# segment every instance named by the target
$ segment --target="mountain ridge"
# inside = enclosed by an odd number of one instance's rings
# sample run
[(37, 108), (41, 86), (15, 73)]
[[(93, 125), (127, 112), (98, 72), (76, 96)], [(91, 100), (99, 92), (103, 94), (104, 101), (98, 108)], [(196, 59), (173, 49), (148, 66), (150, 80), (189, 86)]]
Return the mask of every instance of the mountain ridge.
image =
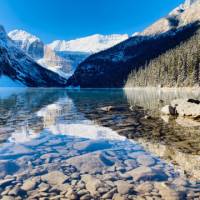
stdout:
[[(79, 65), (73, 75), (68, 79), (68, 85), (72, 86), (89, 87), (124, 87), (127, 80), (128, 76), (134, 69), (138, 69), (143, 66), (151, 60), (157, 57), (166, 51), (170, 48), (174, 48), (182, 42), (190, 37), (194, 34), (193, 29), (195, 30), (199, 28), (200, 12), (200, 0), (196, 0), (194, 1), (186, 2), (175, 9), (166, 16), (157, 21), (143, 31), (123, 42), (109, 49), (93, 55), (88, 58)], [(176, 37), (177, 34), (182, 35), (180, 38)]]
[(104, 50), (119, 43), (124, 40), (126, 40), (129, 36), (126, 34), (118, 34), (104, 35), (96, 34), (89, 36), (72, 40), (58, 40), (51, 42), (53, 43), (45, 44), (37, 37), (23, 30), (15, 30), (8, 33), (8, 36), (14, 41), (16, 45), (28, 54), (37, 62), (44, 67), (59, 74), (61, 77), (67, 78), (72, 75), (78, 65), (85, 59), (94, 53)]
[(94, 53), (99, 52), (117, 44), (129, 38), (128, 34), (115, 34), (107, 35), (95, 34), (90, 36), (89, 36), (67, 41), (65, 40), (57, 40), (47, 45), (53, 50), (58, 51), (80, 52), (87, 53)]

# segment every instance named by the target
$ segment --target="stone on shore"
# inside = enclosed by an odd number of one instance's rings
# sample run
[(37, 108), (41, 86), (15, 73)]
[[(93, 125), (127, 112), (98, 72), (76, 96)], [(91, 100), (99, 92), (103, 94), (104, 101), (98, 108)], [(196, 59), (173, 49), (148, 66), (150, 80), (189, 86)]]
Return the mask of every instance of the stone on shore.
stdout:
[(193, 119), (200, 118), (200, 104), (198, 100), (186, 99), (176, 99), (171, 102), (171, 105), (167, 105), (161, 109), (161, 111), (163, 114), (170, 115), (177, 115), (183, 117), (192, 117)]
[(193, 118), (197, 118), (200, 117), (200, 104), (194, 103), (193, 103), (190, 101), (186, 99), (176, 99), (178, 100), (173, 100), (171, 103), (172, 106), (177, 108), (176, 109), (176, 110), (179, 116), (189, 116)]

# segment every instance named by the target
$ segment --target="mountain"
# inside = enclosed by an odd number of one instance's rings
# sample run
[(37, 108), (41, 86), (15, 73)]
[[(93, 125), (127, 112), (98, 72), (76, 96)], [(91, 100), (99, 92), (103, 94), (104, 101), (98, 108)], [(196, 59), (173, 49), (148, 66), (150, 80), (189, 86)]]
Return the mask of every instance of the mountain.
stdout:
[(128, 79), (125, 86), (127, 88), (141, 86), (139, 87), (155, 86), (178, 87), (185, 87), (183, 86), (191, 87), (200, 86), (200, 28), (198, 28), (194, 35), (186, 40), (175, 47), (166, 51), (166, 52), (154, 59), (140, 67), (140, 69), (134, 70), (129, 74)]
[(41, 87), (64, 87), (66, 84), (66, 80), (55, 73), (42, 67), (38, 64), (29, 56), (23, 51), (16, 46), (13, 42), (7, 35), (3, 27), (1, 25), (0, 28), (0, 86), (18, 86)]
[[(124, 87), (131, 73), (137, 78), (137, 72), (142, 73), (141, 69), (148, 67), (148, 63), (171, 49), (173, 49), (182, 44), (183, 42), (188, 40), (196, 34), (198, 34), (200, 15), (200, 0), (186, 1), (167, 15), (148, 27), (142, 32), (138, 33), (127, 40), (109, 49), (93, 55), (88, 58), (81, 63), (73, 74), (68, 80), (68, 85), (72, 86), (89, 87)], [(175, 82), (169, 86), (176, 86), (176, 82)], [(142, 85), (151, 85), (150, 82)], [(150, 75), (150, 79), (156, 77)], [(175, 71), (175, 67), (170, 69)], [(183, 86), (186, 86), (187, 80)], [(193, 84), (195, 85), (199, 83), (198, 82)], [(166, 77), (170, 79), (172, 77)]]
[(53, 50), (61, 52), (80, 52), (90, 54), (96, 53), (102, 51), (111, 47), (127, 39), (128, 39), (129, 36), (127, 34), (121, 35), (120, 34), (106, 35), (95, 34), (95, 35), (90, 36), (74, 40), (67, 41), (63, 41), (57, 40), (47, 46), (49, 47)]
[(25, 31), (21, 30), (16, 30), (9, 32), (8, 35), (14, 42), (17, 46), (23, 50), (34, 59), (36, 60), (42, 58), (44, 55), (44, 43), (37, 37)]
[(109, 48), (127, 39), (128, 35), (124, 34), (124, 35), (115, 34), (106, 36), (98, 34), (78, 39), (74, 40), (66, 41), (56, 40), (49, 44), (44, 45), (42, 41), (37, 37), (26, 32), (22, 30), (13, 30), (8, 35), (16, 44), (19, 47), (28, 54), (40, 64), (46, 68), (53, 71), (66, 78), (72, 75), (78, 65), (84, 60), (92, 54)]
[(169, 13), (166, 17), (164, 17), (157, 21), (152, 25), (146, 29), (140, 34), (142, 35), (156, 35), (162, 33), (167, 32), (174, 29), (178, 29), (179, 28), (195, 22), (199, 20), (200, 20), (200, 0), (186, 0), (185, 3), (182, 4)]

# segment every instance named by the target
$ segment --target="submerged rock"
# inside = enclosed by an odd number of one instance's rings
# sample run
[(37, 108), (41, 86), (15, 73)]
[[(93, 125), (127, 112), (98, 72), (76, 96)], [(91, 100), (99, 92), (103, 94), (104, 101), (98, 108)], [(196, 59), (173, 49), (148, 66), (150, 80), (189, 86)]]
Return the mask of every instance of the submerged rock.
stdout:
[(8, 178), (10, 179), (6, 179), (0, 180), (0, 188), (5, 187), (11, 184), (15, 179), (13, 178)]
[(151, 166), (155, 164), (155, 159), (148, 155), (142, 155), (138, 157), (137, 160), (138, 163), (144, 166)]
[(153, 189), (153, 184), (150, 182), (146, 182), (142, 183), (136, 187), (136, 191), (140, 193), (141, 194), (150, 193)]
[(133, 189), (133, 185), (129, 184), (127, 181), (119, 180), (120, 181), (116, 181), (115, 183), (117, 187), (118, 192), (123, 195), (131, 193), (132, 189)]
[(155, 183), (154, 185), (155, 187), (159, 192), (162, 197), (166, 200), (177, 200), (181, 199), (181, 196), (180, 198), (179, 193), (172, 189), (164, 183)]
[(51, 185), (58, 185), (62, 184), (66, 181), (68, 180), (68, 176), (67, 176), (61, 172), (59, 171), (55, 171), (51, 172), (47, 173), (49, 174), (44, 175), (41, 177), (42, 181), (49, 183)]
[(149, 167), (144, 166), (140, 166), (142, 167), (139, 167), (128, 172), (126, 173), (131, 176), (132, 176), (135, 181), (163, 181), (167, 179), (168, 177), (166, 173), (161, 170), (157, 169), (153, 169)]
[(96, 195), (98, 192), (98, 188), (102, 187), (102, 181), (90, 175), (84, 175), (83, 177), (82, 175), (82, 180), (85, 182), (86, 188), (90, 193), (92, 195)]
[(36, 186), (40, 180), (36, 177), (35, 178), (31, 178), (25, 181), (22, 186), (21, 189), (25, 191), (27, 191), (34, 190)]
[(74, 157), (71, 158), (66, 161), (67, 163), (72, 165), (74, 166), (83, 173), (94, 173), (101, 172), (106, 166), (106, 164), (102, 158), (104, 158), (100, 152), (96, 152), (98, 153), (89, 153), (87, 154)]
[(3, 195), (2, 200), (14, 200), (16, 199), (12, 196), (4, 196)]

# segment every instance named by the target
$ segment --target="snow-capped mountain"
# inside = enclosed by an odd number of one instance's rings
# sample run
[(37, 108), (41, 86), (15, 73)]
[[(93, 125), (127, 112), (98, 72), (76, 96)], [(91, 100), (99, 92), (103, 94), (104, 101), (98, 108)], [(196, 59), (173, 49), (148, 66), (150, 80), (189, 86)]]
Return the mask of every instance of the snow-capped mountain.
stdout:
[(44, 53), (44, 45), (42, 41), (37, 37), (25, 31), (21, 30), (16, 30), (9, 32), (8, 35), (15, 43), (17, 46), (23, 50), (28, 54), (34, 59), (39, 59), (43, 57)]
[(200, 0), (186, 0), (185, 2), (176, 8), (165, 17), (162, 18), (146, 29), (141, 33), (139, 34), (144, 35), (155, 35), (163, 33), (169, 31), (173, 29), (177, 29), (197, 21), (200, 20)]
[(92, 54), (109, 48), (127, 39), (129, 35), (123, 34), (125, 35), (116, 34), (104, 36), (98, 34), (78, 39), (74, 40), (66, 41), (57, 40), (49, 44), (44, 45), (42, 41), (37, 37), (26, 32), (22, 30), (13, 30), (8, 35), (16, 44), (19, 47), (28, 54), (40, 64), (46, 68), (53, 71), (66, 78), (72, 75), (78, 65), (84, 60)]
[(171, 12), (165, 17), (162, 18), (147, 28), (142, 32), (135, 34), (130, 38), (111, 48), (102, 52), (92, 55), (81, 63), (77, 68), (72, 77), (68, 78), (68, 85), (84, 87), (124, 87), (128, 77), (131, 72), (138, 69), (168, 50), (173, 48), (183, 42), (189, 38), (194, 35), (199, 26), (200, 16), (200, 0), (186, 0), (185, 2)]
[(184, 4), (185, 7), (189, 7), (190, 6), (199, 0), (186, 0)]
[(127, 39), (128, 39), (129, 36), (127, 34), (119, 35), (121, 34), (105, 35), (96, 34), (94, 35), (78, 39), (67, 41), (63, 41), (59, 40), (55, 41), (47, 46), (53, 50), (58, 51), (60, 51), (79, 52), (91, 54), (99, 52), (109, 48)]
[(3, 27), (1, 25), (0, 27), (0, 86), (19, 86), (42, 87), (64, 87), (66, 84), (66, 79), (65, 79), (61, 77), (57, 74), (51, 71), (44, 68), (38, 64), (29, 56), (23, 51), (16, 46), (13, 42), (7, 35)]

